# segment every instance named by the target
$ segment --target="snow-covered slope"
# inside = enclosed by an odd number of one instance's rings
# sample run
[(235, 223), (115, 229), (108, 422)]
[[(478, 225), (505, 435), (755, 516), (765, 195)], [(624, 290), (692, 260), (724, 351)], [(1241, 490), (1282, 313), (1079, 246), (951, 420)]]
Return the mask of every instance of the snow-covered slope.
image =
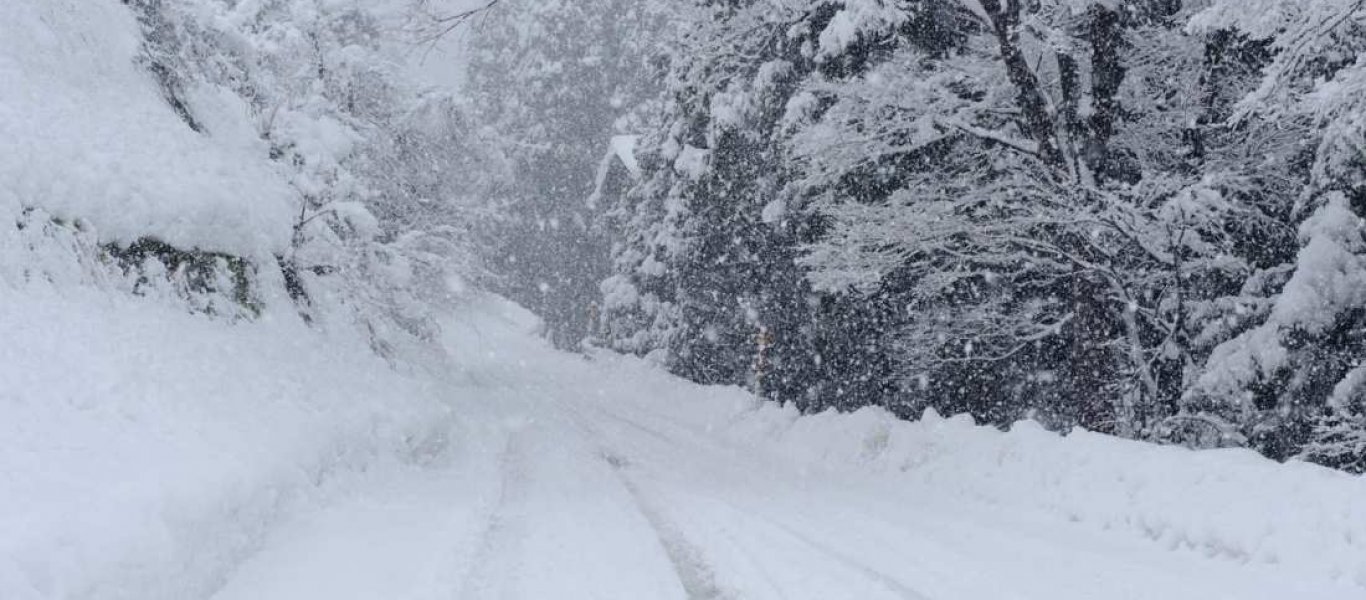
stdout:
[[(373, 354), (363, 337), (305, 327), (273, 270), (237, 266), (250, 280), (251, 321), (220, 318), (237, 312), (189, 305), (174, 283), (137, 281), (153, 264), (119, 264), (106, 245), (151, 237), (181, 250), (232, 254), (268, 267), (289, 243), (295, 193), (277, 170), (241, 99), (197, 85), (182, 89), (200, 132), (179, 116), (143, 59), (141, 28), (128, 4), (115, 0), (7, 0), (0, 5), (0, 441), (0, 598), (196, 598), (210, 594), (278, 518), (321, 501), (377, 465), (414, 462), (440, 444), (451, 416), (434, 379), (400, 375)], [(221, 273), (230, 278), (226, 257), (215, 254)]]
[(118, 0), (6, 0), (0, 18), (0, 189), (0, 214), (7, 221), (22, 208), (36, 207), (68, 220), (83, 219), (97, 229), (104, 240), (126, 242), (149, 235), (183, 249), (198, 248), (256, 257), (285, 248), (291, 231), (291, 193), (282, 176), (274, 169), (240, 99), (199, 89), (187, 100), (206, 131), (198, 134), (170, 108), (155, 78), (138, 61), (142, 37), (132, 11)]
[(97, 292), (0, 289), (0, 481), (0, 598), (195, 598), (208, 594), (236, 561), (251, 550), (276, 518), (315, 503), (375, 465), (413, 460), (439, 442), (450, 416), (433, 381), (399, 376), (360, 343), (308, 330), (293, 316), (269, 315), (259, 323), (225, 324), (142, 299), (123, 299)]

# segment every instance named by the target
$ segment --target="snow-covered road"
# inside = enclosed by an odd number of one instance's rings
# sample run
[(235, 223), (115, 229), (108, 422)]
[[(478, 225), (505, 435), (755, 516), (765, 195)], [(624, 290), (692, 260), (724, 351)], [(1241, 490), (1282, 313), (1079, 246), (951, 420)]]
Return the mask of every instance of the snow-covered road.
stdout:
[(472, 302), (446, 328), (455, 370), (401, 376), (367, 352), (293, 322), (226, 325), (136, 301), (38, 296), (12, 295), (0, 321), (0, 377), (0, 600), (24, 600), (664, 599), (669, 598), (812, 599), (1354, 599), (1366, 598), (1366, 480), (1304, 464), (1276, 465), (1248, 451), (1193, 452), (1077, 432), (1064, 439), (1025, 422), (1007, 433), (933, 415), (909, 424), (878, 410), (808, 416), (754, 400), (743, 391), (685, 383), (640, 360), (601, 353), (589, 358), (552, 351), (527, 330), (536, 325), (525, 312), (495, 300)]
[(432, 463), (386, 474), (320, 510), (309, 511), (274, 529), (261, 550), (236, 569), (215, 600), (402, 599), (664, 599), (668, 598), (839, 599), (1209, 599), (1362, 598), (1362, 588), (1280, 565), (1182, 549), (1123, 531), (1103, 531), (1014, 506), (964, 500), (962, 494), (925, 494), (873, 473), (820, 468), (728, 437), (693, 416), (682, 394), (609, 360), (590, 361), (524, 344), (510, 349), (504, 337), (477, 351), (486, 360), (468, 374), (475, 393), (462, 408), (464, 427)]
[[(1076, 431), (1064, 439), (1026, 421), (1005, 432), (931, 414), (912, 424), (879, 410), (800, 416), (794, 409), (755, 404), (742, 390), (693, 386), (632, 357), (568, 355), (547, 349), (527, 312), (453, 279), (441, 295), (421, 284), (413, 292), (451, 312), (443, 349), (390, 347), (362, 315), (387, 313), (405, 330), (413, 306), (396, 291), (417, 276), (402, 264), (429, 245), (405, 234), (379, 253), (374, 218), (347, 201), (328, 204), (305, 222), (346, 221), (345, 250), (310, 265), (350, 264), (387, 283), (363, 286), (349, 274), (308, 289), (309, 323), (275, 262), (300, 250), (299, 195), (343, 198), (401, 181), (386, 166), (428, 145), (394, 144), (309, 78), (318, 51), (315, 27), (370, 28), (359, 2), (126, 2), (79, 0), (3, 0), (0, 8), (0, 208), (0, 343), (0, 600), (802, 599), (1366, 600), (1366, 479), (1299, 463), (1277, 465), (1243, 449), (1194, 453)], [(407, 101), (382, 104), (416, 128), (463, 116), (463, 109), (387, 79), (388, 60), (352, 44), (335, 73)], [(1361, 249), (1346, 226), (1341, 249), (1316, 237), (1305, 251), (1354, 265)], [(246, 260), (223, 263), (214, 282), (184, 270), (221, 251)], [(126, 262), (136, 240), (168, 243), (181, 251)], [(480, 150), (446, 171), (452, 177), (502, 161)], [(424, 177), (402, 197), (445, 187), (464, 180)], [(445, 125), (431, 128), (433, 149), (448, 144)], [(341, 238), (319, 232), (319, 251)], [(296, 160), (270, 159), (282, 147)], [(199, 299), (199, 286), (222, 291)]]

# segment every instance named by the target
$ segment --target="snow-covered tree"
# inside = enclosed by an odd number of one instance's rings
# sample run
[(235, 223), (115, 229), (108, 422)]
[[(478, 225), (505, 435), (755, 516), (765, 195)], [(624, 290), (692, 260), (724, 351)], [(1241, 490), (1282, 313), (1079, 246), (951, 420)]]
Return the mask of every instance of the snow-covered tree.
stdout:
[[(653, 355), (675, 372), (705, 383), (749, 384), (762, 395), (814, 409), (880, 404), (911, 416), (927, 406), (1003, 424), (1031, 415), (1063, 429), (1078, 425), (1127, 436), (1199, 445), (1249, 444), (1276, 457), (1299, 455), (1339, 466), (1354, 464), (1359, 421), (1362, 164), (1362, 7), (1355, 1), (1225, 0), (692, 0), (674, 3), (521, 3), (503, 0), (486, 9), (471, 80), (484, 138), (496, 140), (505, 160), (493, 194), (513, 209), (505, 228), (510, 290), (565, 328), (556, 341), (573, 346), (599, 313), (598, 335), (617, 350)], [(629, 193), (604, 195), (599, 183), (615, 158), (631, 172)], [(601, 313), (578, 275), (603, 273)], [(663, 90), (639, 83), (663, 71)], [(599, 261), (610, 244), (610, 268)]]
[[(427, 311), (438, 300), (448, 276), (471, 276), (479, 269), (471, 262), (473, 233), (484, 216), (463, 191), (482, 169), (482, 155), (459, 142), (464, 133), (463, 109), (451, 100), (414, 87), (404, 79), (393, 48), (396, 41), (381, 13), (358, 4), (315, 1), (222, 2), (217, 0), (139, 0), (131, 4), (147, 32), (146, 61), (169, 102), (190, 128), (247, 144), (261, 144), (282, 170), (297, 194), (293, 242), (274, 264), (254, 267), (279, 271), (285, 288), (307, 318), (355, 325), (368, 335), (375, 350), (391, 356), (400, 344), (420, 345), (435, 334), (435, 323)], [(228, 126), (212, 119), (226, 110), (244, 112), (254, 131), (215, 131)]]
[(1249, 325), (1238, 313), (1266, 309), (1255, 288), (1271, 280), (1290, 240), (1281, 221), (1294, 194), (1294, 131), (1251, 124), (1236, 133), (1223, 126), (1264, 60), (1255, 44), (1223, 32), (1208, 35), (1184, 30), (1191, 11), (1174, 2), (920, 3), (903, 3), (939, 30), (903, 26), (866, 72), (811, 77), (785, 110), (796, 177), (786, 190), (788, 203), (814, 215), (820, 226), (802, 261), (818, 290), (895, 308), (877, 320), (888, 339), (879, 348), (895, 356), (902, 403), (972, 413), (1003, 424), (1031, 413), (1064, 427), (1075, 423), (1132, 436), (1173, 437), (1180, 400), (1213, 346)]
[[(1108, 303), (1128, 307), (1126, 286), (1113, 271), (1111, 239), (1096, 235), (1115, 202), (1096, 186), (1111, 132), (1117, 84), (1105, 79), (1113, 38), (1095, 43), (1107, 53), (1091, 51), (1091, 124), (1082, 123), (1075, 56), (1064, 51), (1076, 41), (1058, 32), (1060, 16), (1035, 7), (987, 2), (971, 9), (954, 3), (908, 3), (907, 23), (918, 17), (940, 29), (927, 36), (923, 27), (905, 27), (891, 41), (891, 55), (862, 75), (815, 77), (787, 109), (800, 176), (789, 189), (793, 204), (801, 204), (822, 217), (824, 229), (804, 260), (817, 287), (831, 293), (848, 293), (897, 305), (888, 346), (897, 355), (904, 389), (954, 412), (967, 409), (992, 420), (1010, 420), (1030, 405), (1009, 398), (1029, 393), (1028, 386), (1058, 389), (1060, 380), (1078, 390), (1053, 402), (1071, 410), (1097, 412), (1081, 407), (1115, 369), (1111, 359), (1068, 340), (1074, 330), (1111, 336), (1122, 327), (1105, 315)], [(1068, 361), (1049, 362), (1064, 347), (1074, 349)], [(1095, 8), (1084, 17), (1093, 21), (1112, 18)], [(1050, 58), (1047, 70), (1025, 55)], [(1077, 377), (1060, 377), (1060, 369), (1075, 369)]]
[(1361, 214), (1366, 170), (1362, 158), (1365, 72), (1362, 51), (1366, 46), (1366, 7), (1355, 1), (1333, 0), (1310, 3), (1268, 1), (1251, 3), (1215, 2), (1191, 20), (1192, 31), (1231, 30), (1264, 46), (1270, 59), (1260, 73), (1260, 84), (1240, 98), (1224, 122), (1227, 127), (1246, 130), (1260, 126), (1290, 129), (1300, 136), (1293, 142), (1303, 166), (1293, 204), (1285, 210), (1285, 220), (1299, 232), (1300, 251), (1275, 267), (1289, 277), (1268, 292), (1253, 327), (1219, 345), (1184, 398), (1188, 413), (1213, 414), (1266, 453), (1279, 457), (1294, 455), (1306, 441), (1312, 444), (1307, 456), (1341, 465), (1344, 459), (1325, 448), (1350, 444), (1343, 428), (1359, 417), (1360, 407), (1343, 399), (1355, 397), (1356, 371), (1364, 359), (1361, 338), (1366, 277)]
[(504, 167), (485, 193), (506, 212), (494, 254), (503, 292), (537, 311), (546, 321), (551, 339), (561, 347), (574, 348), (592, 332), (599, 295), (597, 284), (607, 273), (610, 250), (600, 208), (591, 202), (601, 161), (615, 136), (639, 133), (639, 108), (653, 98), (656, 78), (651, 63), (653, 36), (660, 24), (653, 4), (622, 0), (504, 0), (482, 12), (472, 31), (468, 89), (484, 141), (500, 151)]
[(755, 4), (696, 3), (678, 7), (675, 18), (685, 30), (669, 49), (668, 101), (657, 130), (645, 138), (640, 157), (645, 179), (615, 213), (625, 237), (614, 253), (616, 274), (604, 282), (609, 341), (620, 350), (659, 354), (675, 372), (705, 382), (742, 384), (749, 381), (763, 328), (776, 332), (778, 352), (788, 345), (784, 329), (771, 321), (776, 302), (762, 296), (767, 289), (789, 294), (801, 291), (773, 286), (774, 271), (790, 260), (790, 242), (785, 252), (780, 232), (764, 222), (764, 206), (773, 199), (780, 162), (770, 135), (775, 121), (770, 117), (792, 84), (797, 43), (787, 39), (788, 20), (800, 17), (794, 12)]

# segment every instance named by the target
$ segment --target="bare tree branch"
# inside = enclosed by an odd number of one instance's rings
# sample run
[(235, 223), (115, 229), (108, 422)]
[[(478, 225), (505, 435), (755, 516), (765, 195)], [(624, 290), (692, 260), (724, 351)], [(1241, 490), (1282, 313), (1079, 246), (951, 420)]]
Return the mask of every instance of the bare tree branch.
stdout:
[(408, 21), (408, 32), (413, 35), (417, 43), (423, 45), (433, 45), (460, 27), (497, 6), (503, 0), (488, 0), (483, 4), (472, 8), (451, 12), (444, 12), (432, 6), (432, 0), (413, 0)]

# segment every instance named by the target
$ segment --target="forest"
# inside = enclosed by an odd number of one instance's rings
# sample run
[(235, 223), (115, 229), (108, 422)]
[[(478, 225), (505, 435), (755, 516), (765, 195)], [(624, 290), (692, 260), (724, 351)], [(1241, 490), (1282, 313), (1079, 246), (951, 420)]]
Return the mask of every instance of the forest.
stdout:
[[(359, 321), (378, 352), (389, 356), (437, 335), (431, 311), (446, 274), (505, 295), (540, 315), (549, 338), (561, 349), (603, 348), (643, 356), (697, 383), (736, 385), (806, 412), (879, 406), (912, 420), (928, 408), (1003, 427), (1027, 418), (1064, 433), (1078, 427), (1122, 437), (1201, 448), (1249, 447), (1277, 460), (1300, 458), (1355, 472), (1366, 471), (1366, 106), (1366, 6), (1357, 0), (501, 0), (470, 5), (414, 0), (370, 9), (346, 2), (230, 2), (210, 17), (196, 3), (124, 0), (139, 16), (145, 39), (141, 58), (189, 129), (213, 131), (192, 97), (208, 85), (252, 113), (273, 162), (287, 169), (298, 206), (270, 225), (282, 231), (272, 253), (289, 294), (307, 319)], [(451, 38), (459, 39), (464, 82), (453, 92), (414, 84), (401, 64)], [(130, 238), (107, 246), (127, 272), (140, 272), (149, 256), (202, 267), (235, 249), (175, 257), (175, 240)], [(211, 289), (212, 267), (171, 286), (192, 293)], [(247, 286), (237, 287), (233, 311), (254, 311)], [(250, 280), (242, 265), (228, 279)]]
[(704, 0), (688, 2), (503, 0), (469, 16), (471, 119), (495, 141), (503, 177), (491, 178), (488, 197), (500, 199), (503, 248), (489, 265), (501, 290), (543, 315), (552, 338), (565, 349), (590, 344), (647, 356), (697, 383), (746, 385), (764, 397), (812, 412), (875, 405), (912, 419), (928, 408), (1002, 426), (1028, 417), (1063, 432), (1077, 427), (1124, 437), (1200, 447), (1248, 446), (1276, 459), (1298, 457), (1358, 472), (1366, 470), (1366, 246), (1363, 235), (1366, 183), (1366, 6), (1356, 0)]

